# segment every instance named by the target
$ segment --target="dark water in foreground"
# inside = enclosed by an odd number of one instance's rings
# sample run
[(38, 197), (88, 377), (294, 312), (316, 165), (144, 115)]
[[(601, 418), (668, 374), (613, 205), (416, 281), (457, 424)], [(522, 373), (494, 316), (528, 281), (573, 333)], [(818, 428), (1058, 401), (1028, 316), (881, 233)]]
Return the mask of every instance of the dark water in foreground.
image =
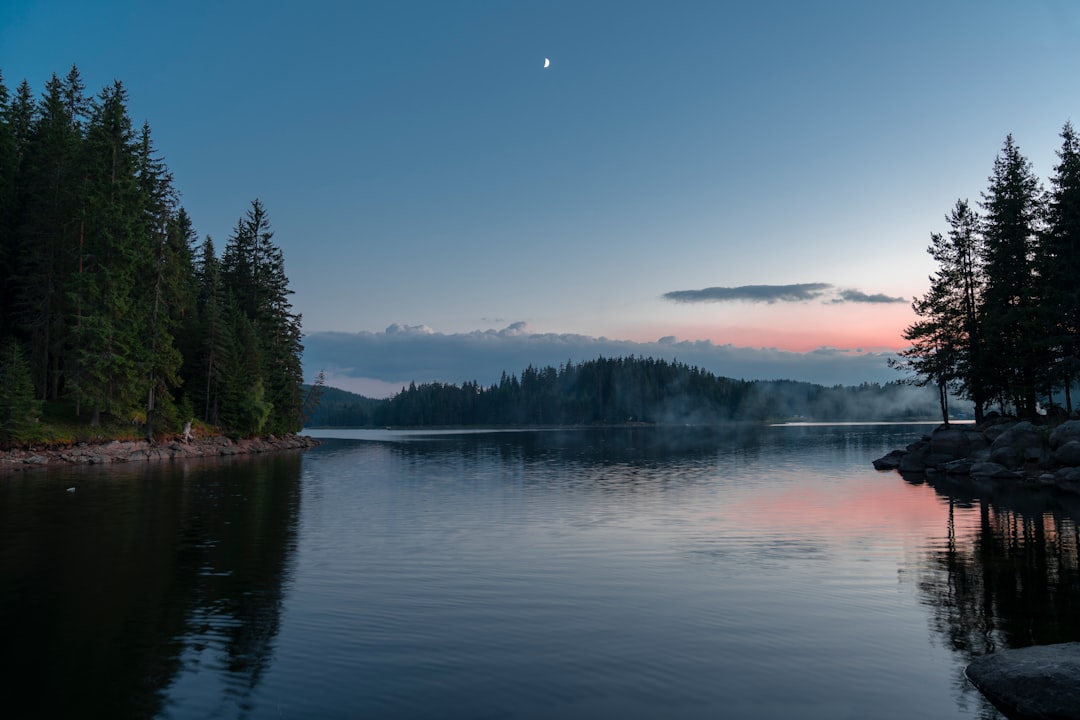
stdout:
[(963, 486), (936, 487), (873, 471), (869, 461), (928, 430), (911, 426), (778, 427), (745, 433), (619, 429), (605, 431), (437, 434), (354, 433), (366, 439), (330, 440), (313, 452), (221, 461), (40, 472), (0, 477), (0, 709), (4, 717), (332, 718), (997, 718), (961, 675), (969, 659), (1005, 647), (1080, 639), (1079, 508), (1042, 495), (984, 497)]

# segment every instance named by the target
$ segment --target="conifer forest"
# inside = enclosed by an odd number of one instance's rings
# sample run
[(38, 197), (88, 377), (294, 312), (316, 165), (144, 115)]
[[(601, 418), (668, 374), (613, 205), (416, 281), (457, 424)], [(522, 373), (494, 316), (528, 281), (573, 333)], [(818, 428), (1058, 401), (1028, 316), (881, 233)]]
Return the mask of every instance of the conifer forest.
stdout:
[(275, 245), (268, 211), (258, 199), (238, 211), (239, 220), (218, 251), (209, 235), (200, 240), (146, 123), (136, 127), (129, 115), (127, 90), (116, 80), (95, 95), (88, 94), (77, 67), (61, 77), (54, 74), (39, 95), (24, 81), (11, 90), (0, 76), (0, 441), (11, 444), (39, 437), (42, 418), (99, 426), (109, 423), (134, 427), (147, 438), (176, 433), (191, 420), (235, 436), (296, 432), (302, 425), (301, 317), (292, 310), (282, 251)]

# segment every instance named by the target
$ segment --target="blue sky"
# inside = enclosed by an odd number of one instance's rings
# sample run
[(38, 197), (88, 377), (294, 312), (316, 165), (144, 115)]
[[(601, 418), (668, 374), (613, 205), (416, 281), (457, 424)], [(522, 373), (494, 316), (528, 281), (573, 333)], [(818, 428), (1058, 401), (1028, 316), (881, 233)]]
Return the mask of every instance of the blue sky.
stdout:
[(86, 2), (8, 0), (0, 10), (0, 70), (9, 89), (25, 78), (39, 95), (49, 75), (77, 65), (92, 93), (117, 78), (126, 83), (134, 122), (148, 121), (199, 233), (212, 235), (219, 247), (253, 198), (260, 197), (270, 214), (307, 334), (306, 374), (324, 369), (333, 384), (380, 394), (411, 380), (494, 382), (491, 372), (619, 353), (675, 357), (732, 377), (778, 377), (847, 384), (898, 377), (884, 365), (933, 269), (924, 249), (957, 198), (977, 200), (1008, 132), (1042, 176), (1050, 175), (1061, 129), (1080, 99), (1080, 4), (1064, 0), (915, 2), (452, 2)]

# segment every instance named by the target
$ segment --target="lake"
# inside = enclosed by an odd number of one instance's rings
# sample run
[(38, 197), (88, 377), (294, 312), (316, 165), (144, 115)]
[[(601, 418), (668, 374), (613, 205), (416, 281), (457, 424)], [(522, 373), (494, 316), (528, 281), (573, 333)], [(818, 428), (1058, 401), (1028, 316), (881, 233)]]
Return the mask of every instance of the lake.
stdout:
[(927, 433), (932, 425), (812, 426), (492, 432), (309, 431), (325, 441), (316, 450), (246, 458), (32, 471), (0, 477), (0, 687), (5, 717), (200, 718), (1000, 718), (961, 674), (971, 658), (1002, 648), (1080, 639), (1080, 501), (1047, 493), (986, 494), (962, 483), (924, 482), (872, 470), (870, 461)]

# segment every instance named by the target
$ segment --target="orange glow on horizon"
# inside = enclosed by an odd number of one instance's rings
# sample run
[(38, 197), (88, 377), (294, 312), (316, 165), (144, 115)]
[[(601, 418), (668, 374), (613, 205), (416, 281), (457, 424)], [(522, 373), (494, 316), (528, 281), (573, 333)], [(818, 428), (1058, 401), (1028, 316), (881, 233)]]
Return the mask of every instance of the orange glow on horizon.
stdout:
[(870, 351), (895, 351), (908, 347), (902, 333), (915, 319), (909, 305), (881, 305), (848, 305), (742, 306), (739, 313), (731, 313), (730, 308), (715, 323), (696, 319), (689, 323), (653, 324), (645, 328), (637, 328), (634, 339), (651, 343), (660, 337), (673, 335), (679, 340), (709, 340), (718, 345), (759, 348), (773, 348), (793, 352), (808, 352), (823, 347)]

